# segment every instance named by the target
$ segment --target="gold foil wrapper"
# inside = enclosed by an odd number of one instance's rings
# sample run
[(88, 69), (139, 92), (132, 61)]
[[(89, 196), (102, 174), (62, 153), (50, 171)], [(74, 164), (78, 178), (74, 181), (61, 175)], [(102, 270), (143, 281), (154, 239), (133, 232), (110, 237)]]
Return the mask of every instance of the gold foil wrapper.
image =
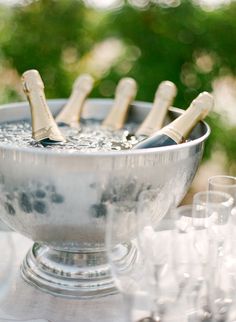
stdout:
[(159, 132), (167, 135), (171, 138), (177, 143), (181, 143), (187, 138), (189, 134), (197, 123), (205, 118), (211, 110), (214, 104), (214, 100), (212, 95), (207, 92), (203, 92), (196, 97), (186, 111), (180, 116), (176, 119), (170, 124), (161, 129)]
[(126, 119), (128, 112), (129, 107), (131, 102), (132, 102), (136, 95), (137, 91), (137, 84), (135, 80), (131, 78), (124, 78), (120, 80), (116, 89), (114, 104), (111, 109), (104, 121), (103, 120), (102, 126), (106, 128), (110, 128), (112, 130), (117, 130), (122, 128)]
[(65, 142), (65, 138), (60, 131), (55, 121), (47, 104), (46, 99), (44, 92), (44, 85), (40, 75), (37, 70), (29, 70), (24, 73), (22, 77), (23, 87), (25, 93), (29, 102), (31, 110), (32, 124), (32, 136), (36, 141), (40, 141), (47, 140), (58, 142)]
[(136, 132), (137, 137), (138, 136), (150, 136), (162, 128), (168, 109), (172, 104), (175, 97), (177, 93), (177, 89), (174, 83), (173, 83), (169, 81), (164, 81), (160, 83), (156, 92), (154, 102), (152, 108), (145, 119)]
[(81, 115), (84, 102), (87, 97), (91, 91), (93, 87), (94, 82), (93, 78), (89, 75), (88, 74), (84, 74), (80, 76), (79, 76), (74, 83), (73, 88), (73, 90), (69, 99), (67, 103), (63, 108), (56, 118), (57, 123), (62, 123), (68, 125), (72, 127), (78, 128), (79, 126), (80, 115)]

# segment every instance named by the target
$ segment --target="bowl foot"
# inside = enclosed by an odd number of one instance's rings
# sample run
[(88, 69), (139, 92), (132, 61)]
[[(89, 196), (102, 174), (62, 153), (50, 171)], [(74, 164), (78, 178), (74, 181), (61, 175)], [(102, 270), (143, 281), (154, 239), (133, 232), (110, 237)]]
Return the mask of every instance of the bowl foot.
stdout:
[(113, 279), (111, 275), (110, 269), (105, 251), (83, 253), (85, 252), (73, 252), (57, 250), (42, 244), (35, 243), (24, 259), (21, 268), (21, 272), (24, 279), (29, 283), (37, 287), (46, 292), (59, 296), (78, 298), (90, 298), (103, 296), (116, 293), (117, 291), (114, 285)]

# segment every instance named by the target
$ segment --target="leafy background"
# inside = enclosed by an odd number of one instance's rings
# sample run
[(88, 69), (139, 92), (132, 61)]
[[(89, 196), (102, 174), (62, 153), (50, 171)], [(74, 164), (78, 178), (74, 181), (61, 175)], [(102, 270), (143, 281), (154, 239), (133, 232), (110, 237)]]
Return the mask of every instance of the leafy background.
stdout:
[(206, 145), (204, 159), (193, 185), (193, 191), (203, 188), (206, 183), (206, 175), (223, 174), (236, 175), (236, 5), (235, 1), (228, 1), (225, 5), (213, 7), (201, 5), (201, 1), (179, 0), (146, 0), (114, 1), (115, 5), (107, 10), (97, 8), (91, 1), (67, 0), (39, 0), (35, 1), (22, 1), (11, 6), (4, 4), (0, 4), (0, 103), (25, 100), (21, 87), (20, 76), (25, 70), (34, 68), (39, 70), (45, 83), (47, 98), (68, 97), (74, 80), (81, 72), (90, 72), (96, 81), (91, 97), (112, 97), (117, 83), (122, 76), (133, 76), (139, 83), (138, 100), (152, 101), (156, 89), (161, 80), (172, 80), (178, 86), (178, 94), (174, 105), (185, 109), (200, 92), (206, 90), (214, 94), (216, 103), (214, 110), (208, 118), (212, 133)]

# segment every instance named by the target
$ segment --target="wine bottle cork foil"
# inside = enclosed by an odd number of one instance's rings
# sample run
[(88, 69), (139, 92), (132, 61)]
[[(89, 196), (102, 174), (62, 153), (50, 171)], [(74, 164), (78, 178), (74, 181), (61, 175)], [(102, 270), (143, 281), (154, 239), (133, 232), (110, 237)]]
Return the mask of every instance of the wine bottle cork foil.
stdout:
[(102, 127), (108, 128), (112, 130), (117, 130), (122, 128), (125, 122), (130, 104), (134, 99), (136, 95), (137, 91), (137, 84), (135, 80), (127, 77), (120, 80), (116, 89), (115, 98), (114, 103), (110, 111), (105, 119), (102, 124)]
[(174, 83), (170, 81), (164, 81), (160, 83), (160, 84), (155, 94), (154, 102), (152, 108), (143, 122), (136, 132), (136, 136), (150, 136), (154, 133), (162, 128), (168, 109), (172, 104), (177, 94), (177, 89)]
[(81, 74), (75, 81), (73, 85), (73, 89), (69, 99), (67, 103), (61, 111), (56, 118), (56, 122), (68, 125), (68, 126), (78, 128), (83, 106), (86, 99), (90, 92), (92, 91), (94, 83), (94, 79), (88, 74)]
[(197, 96), (192, 102), (188, 109), (180, 116), (171, 123), (159, 131), (160, 133), (165, 134), (178, 143), (184, 142), (193, 128), (199, 121), (204, 119), (212, 109), (214, 104), (214, 100), (212, 95), (207, 92), (203, 92)]
[(32, 136), (37, 142), (48, 141), (52, 143), (57, 142), (65, 142), (65, 139), (61, 133), (53, 117), (47, 104), (46, 99), (44, 92), (44, 85), (41, 76), (37, 70), (27, 70), (22, 76), (23, 88), (29, 102), (31, 110), (32, 124)]

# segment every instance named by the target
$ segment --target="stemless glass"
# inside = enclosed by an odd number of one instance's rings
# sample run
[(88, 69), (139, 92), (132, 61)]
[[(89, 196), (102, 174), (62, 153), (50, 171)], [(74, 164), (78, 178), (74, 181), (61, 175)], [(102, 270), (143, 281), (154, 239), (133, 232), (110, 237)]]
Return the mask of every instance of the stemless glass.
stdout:
[[(194, 195), (193, 202), (193, 221), (195, 227), (201, 229), (203, 226), (205, 233), (204, 238), (209, 240), (208, 259), (206, 257), (206, 252), (204, 256), (208, 262), (206, 266), (208, 270), (208, 280), (206, 284), (207, 288), (207, 297), (209, 297), (214, 316), (215, 321), (223, 321), (225, 318), (228, 310), (228, 306), (230, 302), (228, 296), (228, 290), (224, 288), (226, 287), (225, 278), (227, 274), (224, 268), (224, 261), (226, 257), (226, 246), (229, 235), (229, 219), (233, 204), (233, 198), (227, 193), (216, 191), (208, 191), (204, 192), (200, 192)], [(201, 244), (202, 244), (201, 238), (198, 237), (196, 244), (197, 249), (201, 254), (205, 251)]]

